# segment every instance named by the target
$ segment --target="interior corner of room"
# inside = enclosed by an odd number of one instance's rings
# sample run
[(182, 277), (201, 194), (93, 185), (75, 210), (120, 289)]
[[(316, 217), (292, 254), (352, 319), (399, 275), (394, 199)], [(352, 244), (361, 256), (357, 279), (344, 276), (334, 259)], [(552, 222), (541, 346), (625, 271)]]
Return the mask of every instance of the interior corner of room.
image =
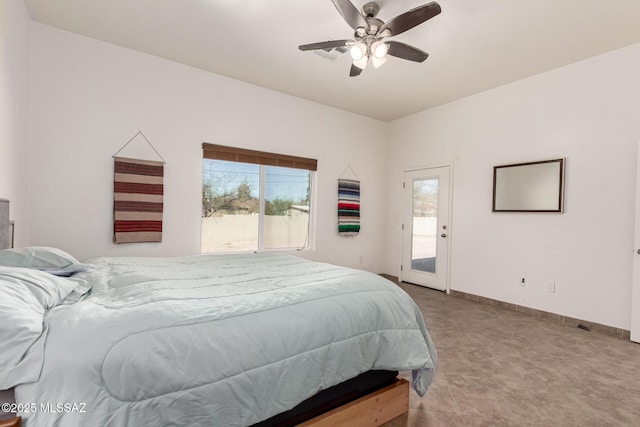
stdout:
[[(44, 245), (63, 248), (81, 259), (107, 255), (178, 255), (200, 253), (201, 166), (200, 146), (205, 141), (318, 159), (316, 249), (300, 254), (311, 259), (398, 276), (402, 250), (402, 198), (400, 189), (403, 173), (418, 168), (452, 163), (449, 290), (627, 330), (632, 326), (631, 302), (635, 249), (637, 146), (640, 139), (640, 43), (633, 44), (387, 122), (305, 100), (33, 21), (23, 0), (0, 1), (1, 28), (0, 87), (0, 197), (11, 200), (11, 218), (16, 224), (15, 246)], [(165, 180), (165, 228), (162, 243), (121, 247), (111, 244), (111, 154), (138, 129), (143, 129), (167, 161)], [(557, 158), (566, 158), (564, 213), (555, 214), (491, 212), (493, 166)], [(354, 239), (342, 239), (335, 230), (335, 181), (347, 163), (356, 171), (362, 187), (362, 231)]]

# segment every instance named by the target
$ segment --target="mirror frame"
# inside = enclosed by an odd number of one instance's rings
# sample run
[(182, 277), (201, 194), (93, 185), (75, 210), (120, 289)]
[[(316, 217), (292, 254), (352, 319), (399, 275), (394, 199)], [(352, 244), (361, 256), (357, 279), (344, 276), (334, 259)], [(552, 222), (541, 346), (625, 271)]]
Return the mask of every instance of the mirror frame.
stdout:
[[(548, 160), (523, 163), (495, 166), (493, 174), (493, 189), (492, 212), (538, 212), (559, 213), (563, 213), (564, 183), (564, 177), (565, 159), (563, 158)], [(496, 209), (496, 196), (498, 173), (498, 169), (512, 168), (545, 164), (549, 163), (559, 163), (559, 172), (556, 183), (557, 183), (559, 192), (557, 203), (553, 209)]]

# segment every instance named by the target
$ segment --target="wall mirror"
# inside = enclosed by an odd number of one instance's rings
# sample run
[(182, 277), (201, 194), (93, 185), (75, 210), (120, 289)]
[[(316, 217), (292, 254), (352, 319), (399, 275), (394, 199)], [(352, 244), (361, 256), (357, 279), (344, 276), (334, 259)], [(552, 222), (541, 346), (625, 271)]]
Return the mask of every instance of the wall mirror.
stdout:
[(550, 160), (498, 166), (494, 166), (493, 187), (493, 212), (563, 212), (564, 174), (564, 167), (565, 159), (554, 159)]

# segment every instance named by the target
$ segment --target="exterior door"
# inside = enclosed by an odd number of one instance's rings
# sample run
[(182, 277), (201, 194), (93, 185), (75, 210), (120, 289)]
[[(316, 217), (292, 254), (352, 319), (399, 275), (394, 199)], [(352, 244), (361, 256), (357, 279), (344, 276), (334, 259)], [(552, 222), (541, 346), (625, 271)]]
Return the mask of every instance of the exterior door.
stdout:
[(448, 286), (449, 229), (450, 195), (450, 166), (439, 167), (404, 172), (403, 195), (403, 244), (400, 280), (411, 283), (440, 290), (447, 290)]

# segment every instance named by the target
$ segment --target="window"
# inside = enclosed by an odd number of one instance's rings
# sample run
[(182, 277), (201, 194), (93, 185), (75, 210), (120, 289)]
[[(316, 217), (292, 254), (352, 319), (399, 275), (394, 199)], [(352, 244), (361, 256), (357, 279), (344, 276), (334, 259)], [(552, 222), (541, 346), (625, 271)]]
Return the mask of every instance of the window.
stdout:
[(317, 168), (317, 160), (228, 147), (204, 143), (203, 150), (202, 222), (201, 252), (257, 251), (281, 249), (300, 249), (310, 246), (311, 198), (314, 173)]

